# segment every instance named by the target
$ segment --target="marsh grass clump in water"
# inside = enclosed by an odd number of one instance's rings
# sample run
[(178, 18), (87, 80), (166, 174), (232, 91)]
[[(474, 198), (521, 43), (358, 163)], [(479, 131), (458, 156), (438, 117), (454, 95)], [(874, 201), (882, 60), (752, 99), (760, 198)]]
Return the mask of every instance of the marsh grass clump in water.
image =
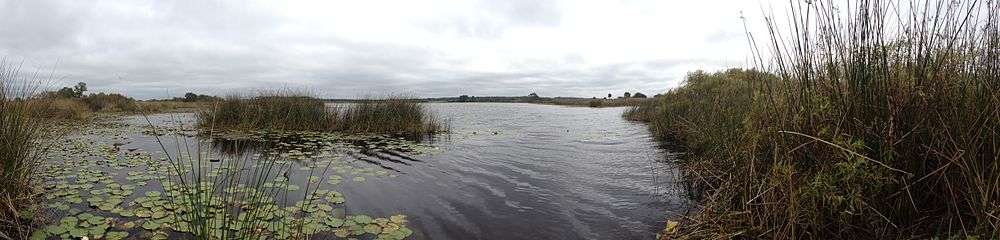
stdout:
[(298, 130), (321, 131), (333, 128), (336, 122), (336, 116), (337, 112), (327, 108), (322, 101), (306, 94), (273, 92), (253, 97), (247, 97), (239, 95), (231, 95), (222, 100), (215, 103), (207, 109), (199, 113), (198, 118), (199, 126), (203, 128), (214, 128), (224, 130), (288, 130), (293, 131)]
[(24, 211), (31, 208), (32, 198), (35, 192), (35, 180), (34, 175), (43, 160), (41, 155), (45, 149), (39, 146), (44, 133), (39, 122), (31, 117), (34, 108), (33, 103), (29, 98), (32, 91), (31, 83), (20, 74), (18, 67), (0, 61), (0, 239), (27, 239), (30, 233), (33, 217), (21, 215), (31, 211)]
[(230, 96), (198, 114), (198, 125), (204, 129), (213, 128), (227, 130), (271, 130), (294, 131), (339, 131), (363, 134), (390, 134), (413, 135), (431, 134), (447, 130), (421, 103), (398, 98), (376, 99), (367, 99), (341, 107), (327, 107), (321, 100), (301, 94), (282, 94), (265, 94), (255, 97)]
[(380, 133), (409, 135), (432, 134), (445, 130), (441, 123), (418, 102), (410, 101), (400, 98), (388, 98), (386, 99), (364, 100), (349, 106), (343, 111), (338, 128), (343, 131), (355, 133)]
[[(695, 73), (688, 76), (687, 85), (668, 93), (654, 103), (627, 112), (626, 118), (648, 121), (655, 135), (677, 140), (687, 153), (681, 167), (693, 195), (701, 201), (701, 208), (670, 238), (765, 238), (778, 239), (815, 238), (920, 238), (959, 236), (996, 237), (1000, 232), (1000, 75), (1000, 8), (994, 1), (960, 2), (919, 1), (908, 2), (882, 1), (847, 2), (852, 6), (839, 6), (828, 1), (793, 2), (789, 34), (784, 34), (775, 22), (768, 20), (771, 54), (766, 64), (762, 53), (755, 60), (766, 73), (736, 70), (712, 74)], [(757, 40), (751, 35), (755, 53)]]

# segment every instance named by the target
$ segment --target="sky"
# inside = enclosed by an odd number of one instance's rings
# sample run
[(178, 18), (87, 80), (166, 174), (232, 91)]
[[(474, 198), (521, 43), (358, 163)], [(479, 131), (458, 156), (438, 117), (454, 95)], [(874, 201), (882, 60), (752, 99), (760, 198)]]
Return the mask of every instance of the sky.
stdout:
[(0, 58), (22, 65), (22, 71), (52, 73), (47, 86), (53, 89), (85, 81), (92, 92), (119, 92), (140, 99), (176, 97), (188, 92), (217, 95), (266, 89), (287, 89), (304, 91), (323, 98), (352, 98), (394, 94), (417, 97), (486, 96), (521, 96), (534, 92), (542, 96), (590, 97), (642, 92), (651, 95), (679, 86), (688, 71), (746, 67), (749, 54), (742, 15), (751, 23), (761, 23), (760, 12), (771, 5), (754, 0), (707, 1), (644, 0), (592, 1), (583, 0), (399, 1), (368, 0), (282, 1), (112, 1), (0, 0)]

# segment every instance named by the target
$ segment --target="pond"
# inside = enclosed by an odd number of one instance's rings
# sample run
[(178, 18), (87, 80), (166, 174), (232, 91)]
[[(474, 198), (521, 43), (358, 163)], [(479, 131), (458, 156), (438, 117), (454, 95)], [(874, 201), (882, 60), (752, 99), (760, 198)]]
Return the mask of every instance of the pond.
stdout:
[[(307, 191), (319, 191), (338, 200), (322, 203), (333, 208), (314, 210), (353, 222), (379, 220), (380, 235), (371, 234), (356, 236), (362, 239), (380, 238), (393, 239), (390, 230), (409, 239), (652, 239), (669, 217), (682, 214), (688, 207), (681, 193), (674, 186), (673, 155), (659, 147), (643, 124), (626, 121), (620, 117), (623, 108), (590, 108), (508, 103), (431, 103), (426, 105), (451, 127), (450, 133), (415, 142), (388, 137), (346, 136), (327, 134), (250, 134), (241, 137), (219, 136), (211, 142), (211, 149), (218, 157), (256, 155), (263, 151), (275, 151), (289, 160), (287, 183), (291, 185), (289, 202), (302, 201)], [(58, 143), (45, 171), (49, 194), (48, 207), (58, 219), (81, 212), (91, 214), (77, 219), (98, 217), (95, 222), (109, 223), (102, 232), (127, 232), (130, 238), (163, 237), (176, 238), (185, 236), (160, 226), (123, 228), (127, 224), (157, 223), (151, 217), (135, 215), (150, 209), (157, 198), (146, 193), (164, 190), (160, 183), (165, 172), (161, 143), (171, 153), (179, 146), (194, 146), (197, 138), (191, 128), (193, 114), (159, 114), (148, 117), (162, 140), (158, 140), (142, 116), (100, 121), (86, 127)], [(315, 238), (323, 239), (342, 235), (320, 232)]]

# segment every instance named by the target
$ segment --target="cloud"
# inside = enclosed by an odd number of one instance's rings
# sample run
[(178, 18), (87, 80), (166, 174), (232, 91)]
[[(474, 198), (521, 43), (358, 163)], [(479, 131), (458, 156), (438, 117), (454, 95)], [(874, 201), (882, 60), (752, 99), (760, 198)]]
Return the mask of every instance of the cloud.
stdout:
[(63, 1), (49, 0), (27, 1), (0, 0), (0, 49), (0, 56), (23, 62), (29, 68), (54, 69), (60, 77), (57, 85), (67, 85), (80, 81), (87, 82), (92, 91), (119, 91), (141, 99), (178, 96), (186, 92), (220, 94), (263, 88), (307, 89), (322, 97), (353, 97), (390, 92), (429, 97), (468, 95), (524, 95), (533, 91), (546, 96), (601, 96), (609, 92), (640, 91), (654, 94), (678, 85), (686, 72), (701, 69), (716, 69), (743, 65), (746, 54), (738, 12), (746, 6), (756, 10), (756, 3), (731, 2), (601, 1), (484, 1), (274, 1)]

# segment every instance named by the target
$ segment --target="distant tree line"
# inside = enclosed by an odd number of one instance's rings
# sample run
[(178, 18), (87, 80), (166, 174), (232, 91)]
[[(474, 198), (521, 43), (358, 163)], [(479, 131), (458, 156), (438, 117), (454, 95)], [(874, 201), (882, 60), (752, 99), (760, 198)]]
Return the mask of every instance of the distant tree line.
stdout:
[(133, 98), (117, 93), (96, 93), (84, 94), (88, 91), (87, 84), (83, 82), (80, 82), (71, 87), (64, 87), (56, 91), (47, 91), (40, 94), (40, 98), (57, 99), (63, 99), (79, 101), (87, 105), (93, 111), (100, 111), (112, 109), (123, 110), (134, 110), (136, 106)]
[(222, 98), (215, 96), (199, 94), (188, 92), (182, 97), (175, 97), (170, 100), (170, 101), (193, 102), (209, 102), (213, 101), (222, 100)]

